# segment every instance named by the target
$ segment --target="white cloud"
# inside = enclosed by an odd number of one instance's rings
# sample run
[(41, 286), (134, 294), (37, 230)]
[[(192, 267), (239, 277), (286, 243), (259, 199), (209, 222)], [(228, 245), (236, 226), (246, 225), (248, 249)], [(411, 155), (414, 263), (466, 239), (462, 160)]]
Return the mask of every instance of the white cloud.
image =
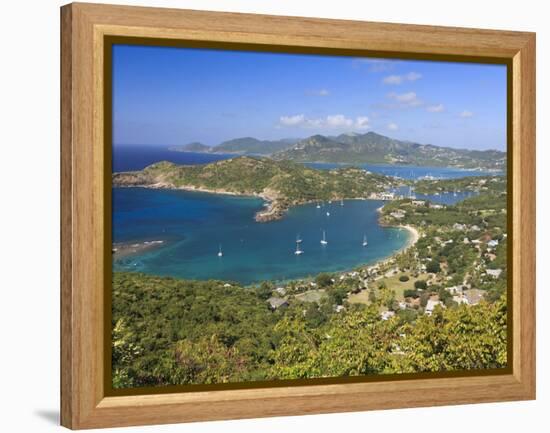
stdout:
[(388, 97), (396, 102), (398, 108), (415, 107), (421, 105), (423, 103), (418, 97), (416, 93), (411, 91), (411, 92), (402, 93), (400, 94), (392, 92), (393, 93), (388, 94)]
[(401, 75), (391, 75), (384, 78), (383, 81), (384, 84), (401, 84), (403, 80)]
[(393, 131), (398, 130), (398, 125), (395, 123), (391, 122), (387, 124), (387, 129)]
[(422, 78), (422, 74), (414, 72), (411, 72), (405, 75), (407, 81), (415, 81), (421, 78)]
[(353, 120), (345, 117), (345, 116), (341, 114), (336, 114), (338, 115), (328, 115), (326, 118), (326, 122), (327, 126), (336, 128), (345, 127), (349, 127), (353, 124)]
[(369, 122), (369, 118), (366, 116), (358, 116), (356, 119), (356, 128), (359, 129), (366, 129), (370, 128)]
[(328, 115), (325, 117), (313, 118), (309, 118), (302, 114), (295, 114), (297, 115), (285, 116), (280, 116), (278, 126), (289, 127), (296, 127), (312, 129), (312, 128), (321, 129), (349, 130), (360, 129), (367, 129), (370, 127), (369, 122), (369, 118), (366, 116), (358, 116), (354, 119), (341, 114)]
[(398, 60), (389, 59), (371, 58), (356, 58), (352, 60), (352, 64), (355, 68), (363, 64), (368, 65), (369, 72), (384, 72), (392, 70), (395, 64), (399, 62)]
[(313, 96), (320, 96), (322, 97), (327, 96), (331, 93), (326, 89), (324, 88), (320, 88), (322, 89), (310, 90), (306, 91), (306, 95)]
[(405, 82), (412, 82), (416, 81), (421, 78), (422, 78), (422, 75), (418, 73), (414, 72), (410, 72), (410, 73), (402, 75), (390, 75), (386, 77), (382, 80), (384, 84), (393, 85), (397, 85), (401, 84)]
[(432, 105), (427, 107), (426, 109), (428, 112), (437, 113), (443, 112), (445, 109), (444, 105), (442, 104), (438, 104), (436, 105)]
[(473, 117), (474, 113), (470, 111), (466, 110), (464, 110), (458, 115), (462, 118), (469, 118)]
[(289, 116), (281, 116), (279, 120), (279, 123), (283, 126), (294, 126), (302, 124), (305, 120), (305, 116), (302, 114), (297, 114), (299, 115)]

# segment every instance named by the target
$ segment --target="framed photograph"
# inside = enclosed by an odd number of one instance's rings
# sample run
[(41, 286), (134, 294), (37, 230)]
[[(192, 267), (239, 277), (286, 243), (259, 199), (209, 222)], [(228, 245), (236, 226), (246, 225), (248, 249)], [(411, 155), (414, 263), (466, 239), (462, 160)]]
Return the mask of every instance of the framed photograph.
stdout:
[(535, 399), (535, 37), (531, 33), (72, 3), (61, 8), (61, 189), (62, 197), (61, 242), (61, 424), (74, 429), (530, 399)]

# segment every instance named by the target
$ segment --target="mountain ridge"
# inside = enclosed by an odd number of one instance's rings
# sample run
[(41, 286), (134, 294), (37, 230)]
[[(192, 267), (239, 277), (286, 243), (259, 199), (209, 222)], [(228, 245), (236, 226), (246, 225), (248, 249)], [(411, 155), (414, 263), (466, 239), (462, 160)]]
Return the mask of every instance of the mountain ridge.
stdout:
[(196, 142), (170, 148), (171, 150), (218, 154), (255, 155), (269, 156), (276, 160), (289, 160), (297, 162), (313, 162), (359, 164), (366, 163), (429, 166), (445, 166), (468, 169), (501, 170), (506, 169), (506, 152), (495, 150), (483, 150), (463, 149), (416, 143), (411, 141), (395, 139), (370, 131), (366, 133), (346, 133), (335, 136), (328, 136), (317, 134), (301, 139), (260, 140), (253, 137), (243, 137), (227, 140), (213, 147)]
[(333, 137), (315, 135), (301, 140), (287, 149), (272, 155), (274, 159), (282, 160), (286, 159), (298, 162), (366, 163), (375, 163), (409, 165), (451, 166), (459, 168), (468, 168), (491, 169), (500, 170), (505, 168), (506, 160), (506, 153), (496, 150), (479, 150), (459, 149), (399, 140), (370, 131), (364, 134), (343, 134)]
[(269, 155), (284, 150), (299, 140), (287, 138), (278, 140), (262, 140), (252, 137), (240, 137), (224, 141), (216, 146), (209, 146), (199, 142), (194, 142), (179, 146), (173, 146), (169, 148), (170, 150), (186, 152), (221, 154), (250, 155)]

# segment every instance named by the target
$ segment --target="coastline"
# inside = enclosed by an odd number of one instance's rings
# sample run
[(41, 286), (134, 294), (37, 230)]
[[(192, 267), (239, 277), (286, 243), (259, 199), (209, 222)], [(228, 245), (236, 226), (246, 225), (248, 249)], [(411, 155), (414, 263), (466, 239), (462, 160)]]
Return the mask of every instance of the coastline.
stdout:
[(405, 251), (416, 244), (420, 238), (420, 234), (418, 230), (414, 227), (410, 225), (400, 225), (397, 227), (405, 229), (411, 234), (411, 236), (406, 246), (405, 246), (398, 252), (402, 252)]
[[(394, 225), (382, 224), (379, 220), (378, 224), (383, 227), (400, 229), (408, 232), (407, 238), (403, 245), (389, 254), (378, 258), (372, 261), (362, 262), (343, 269), (332, 271), (328, 271), (336, 277), (356, 271), (360, 271), (369, 267), (385, 265), (396, 258), (400, 254), (406, 251), (417, 243), (420, 237), (420, 233), (418, 229), (410, 225)], [(113, 260), (119, 260), (162, 247), (166, 244), (166, 240), (150, 240), (148, 241), (134, 241), (115, 243), (112, 246)], [(271, 281), (276, 284), (305, 283), (311, 280), (312, 276), (306, 276), (281, 280), (264, 280)], [(261, 282), (243, 284), (243, 287), (253, 287)], [(365, 200), (364, 197), (359, 199), (348, 199), (351, 200)], [(376, 209), (379, 213), (383, 206)], [(240, 195), (229, 192), (228, 195)], [(183, 280), (188, 280), (189, 278), (180, 277)], [(326, 272), (322, 270), (318, 273)]]
[(159, 248), (167, 242), (163, 240), (151, 240), (149, 241), (127, 242), (113, 243), (111, 249), (113, 259), (120, 259), (138, 254), (154, 249)]
[[(176, 186), (170, 183), (164, 182), (158, 182), (153, 184), (130, 184), (132, 185), (119, 184), (113, 185), (113, 188), (136, 188), (159, 189), (177, 190), (193, 192), (199, 192), (211, 194), (226, 195), (241, 197), (246, 197), (261, 198), (264, 202), (264, 207), (255, 214), (254, 218), (256, 222), (263, 223), (282, 219), (292, 206), (296, 206), (324, 201), (316, 199), (300, 201), (281, 201), (275, 191), (265, 190), (260, 193), (251, 192), (247, 193), (241, 193), (227, 190), (222, 188), (212, 189), (190, 185), (184, 185)], [(340, 197), (335, 197), (330, 200), (374, 200), (387, 201), (387, 200), (371, 194), (370, 196), (342, 198)]]

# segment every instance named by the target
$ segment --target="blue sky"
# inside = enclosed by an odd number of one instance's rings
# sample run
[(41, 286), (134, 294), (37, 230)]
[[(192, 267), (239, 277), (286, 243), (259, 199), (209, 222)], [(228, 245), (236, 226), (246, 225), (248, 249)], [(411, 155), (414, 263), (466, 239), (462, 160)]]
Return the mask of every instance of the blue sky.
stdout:
[(236, 137), (251, 136), (261, 139), (305, 137), (316, 134), (335, 135), (342, 133), (374, 131), (394, 138), (435, 145), (474, 149), (506, 149), (506, 68), (502, 65), (495, 65), (303, 55), (116, 45), (113, 49), (113, 140), (115, 145), (126, 144), (175, 145), (196, 141), (211, 145)]

